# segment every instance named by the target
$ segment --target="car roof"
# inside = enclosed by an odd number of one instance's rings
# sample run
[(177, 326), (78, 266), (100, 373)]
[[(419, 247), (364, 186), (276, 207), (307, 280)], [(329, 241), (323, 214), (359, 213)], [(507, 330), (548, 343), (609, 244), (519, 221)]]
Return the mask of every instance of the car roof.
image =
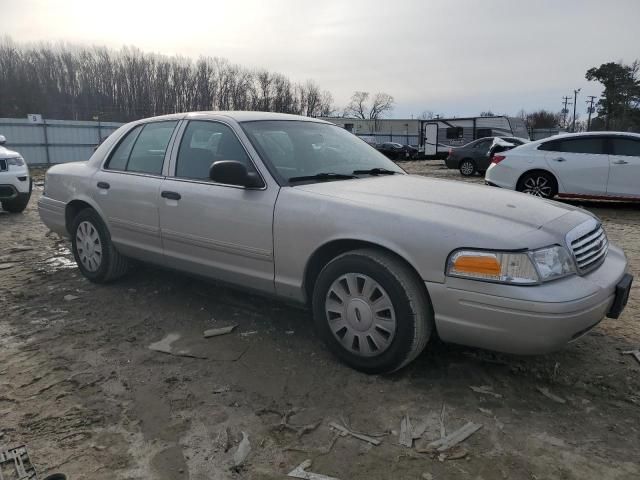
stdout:
[(239, 122), (243, 122), (271, 120), (280, 121), (284, 120), (295, 121), (305, 121), (328, 124), (332, 123), (315, 118), (296, 115), (279, 113), (252, 111), (198, 111), (196, 112), (188, 112), (176, 114), (172, 114), (146, 118), (140, 121), (178, 120), (181, 119), (211, 119), (225, 117)]
[(560, 134), (545, 138), (540, 140), (558, 139), (577, 138), (585, 136), (630, 136), (640, 138), (640, 134), (632, 132), (610, 131), (593, 131), (589, 132), (585, 132), (569, 133)]
[(586, 137), (615, 136), (622, 136), (635, 138), (640, 140), (640, 134), (632, 132), (610, 131), (593, 131), (591, 132), (565, 133), (543, 138), (532, 142), (526, 145), (530, 145), (534, 148), (539, 145), (546, 142), (551, 141), (568, 139)]

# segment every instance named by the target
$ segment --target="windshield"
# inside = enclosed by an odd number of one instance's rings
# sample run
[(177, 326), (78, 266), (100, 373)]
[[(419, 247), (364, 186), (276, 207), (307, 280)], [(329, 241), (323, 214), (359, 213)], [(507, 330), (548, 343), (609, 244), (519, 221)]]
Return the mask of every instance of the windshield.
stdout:
[[(402, 169), (378, 151), (354, 135), (339, 127), (333, 125), (306, 121), (279, 121), (257, 121), (245, 122), (241, 124), (255, 148), (273, 172), (277, 173), (283, 183), (290, 183), (290, 179), (297, 179), (303, 177), (309, 181), (339, 180), (374, 169), (386, 170), (398, 173), (405, 173)], [(315, 176), (319, 178), (306, 178)]]

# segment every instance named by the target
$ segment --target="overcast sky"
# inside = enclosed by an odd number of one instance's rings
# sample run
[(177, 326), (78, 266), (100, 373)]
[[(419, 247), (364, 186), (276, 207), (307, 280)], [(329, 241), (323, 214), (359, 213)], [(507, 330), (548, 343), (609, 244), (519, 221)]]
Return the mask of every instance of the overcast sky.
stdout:
[(111, 46), (134, 45), (146, 51), (195, 57), (202, 55), (225, 57), (236, 63), (281, 72), (295, 80), (313, 79), (334, 95), (336, 106), (343, 107), (354, 90), (387, 92), (396, 98), (394, 117), (409, 117), (425, 110), (452, 116), (475, 115), (486, 109), (498, 114), (543, 108), (559, 111), (562, 95), (572, 95), (575, 88), (583, 88), (576, 105), (584, 118), (586, 95), (600, 95), (601, 85), (584, 80), (586, 69), (610, 61), (630, 62), (640, 57), (640, 0), (361, 0), (152, 0), (0, 0), (1, 32), (18, 41), (60, 41)]

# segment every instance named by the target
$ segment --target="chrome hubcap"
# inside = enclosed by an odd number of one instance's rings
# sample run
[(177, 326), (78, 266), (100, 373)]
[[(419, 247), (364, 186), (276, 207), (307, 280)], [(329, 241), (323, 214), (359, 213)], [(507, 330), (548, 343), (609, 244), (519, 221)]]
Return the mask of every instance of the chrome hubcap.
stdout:
[(326, 317), (330, 328), (334, 336), (346, 350), (359, 356), (368, 357), (379, 355), (389, 348), (395, 335), (396, 329), (396, 317), (394, 308), (388, 293), (373, 279), (364, 274), (354, 273), (346, 273), (333, 282), (328, 291), (325, 303)]
[(460, 168), (461, 172), (465, 175), (470, 175), (472, 174), (474, 170), (474, 166), (469, 162), (464, 162), (461, 166)]
[(532, 176), (525, 179), (524, 184), (523, 193), (528, 193), (528, 194), (540, 197), (549, 198), (552, 192), (552, 186), (549, 180), (543, 176)]
[(102, 257), (102, 245), (97, 231), (93, 225), (88, 221), (84, 221), (79, 224), (76, 234), (76, 247), (79, 259), (83, 265), (88, 271), (93, 272), (97, 271), (100, 266)]

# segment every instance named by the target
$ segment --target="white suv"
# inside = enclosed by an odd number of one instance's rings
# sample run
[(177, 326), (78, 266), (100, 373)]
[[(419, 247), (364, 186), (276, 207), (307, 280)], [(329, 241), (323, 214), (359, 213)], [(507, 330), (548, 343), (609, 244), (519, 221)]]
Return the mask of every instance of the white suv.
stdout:
[(13, 213), (19, 213), (23, 211), (28, 204), (31, 195), (32, 187), (32, 181), (25, 161), (18, 152), (7, 149), (4, 145), (6, 142), (6, 138), (0, 134), (0, 201), (4, 210)]
[(583, 133), (560, 135), (525, 144), (508, 151), (496, 154), (486, 173), (485, 180), (490, 185), (516, 190), (545, 198), (561, 197), (570, 198), (574, 197), (604, 199), (623, 199), (640, 200), (640, 134), (621, 132), (587, 132)]

